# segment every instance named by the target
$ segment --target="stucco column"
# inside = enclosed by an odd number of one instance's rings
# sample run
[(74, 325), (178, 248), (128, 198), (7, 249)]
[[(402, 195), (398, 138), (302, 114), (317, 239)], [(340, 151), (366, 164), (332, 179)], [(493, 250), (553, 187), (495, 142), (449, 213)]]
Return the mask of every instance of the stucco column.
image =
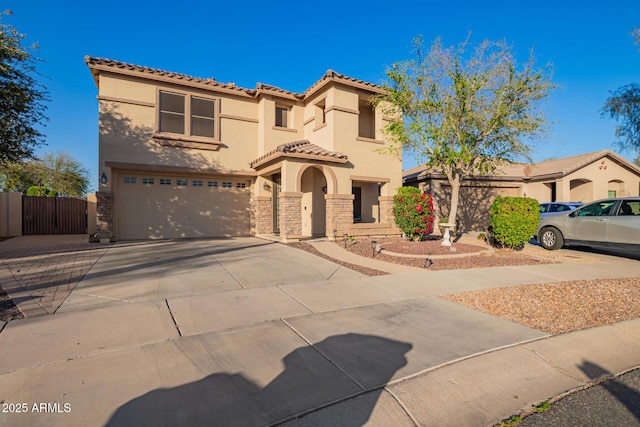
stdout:
[(23, 214), (22, 207), (23, 195), (19, 192), (0, 192), (0, 236), (7, 237), (22, 236), (22, 231)]
[(301, 214), (302, 198), (303, 193), (299, 192), (281, 192), (278, 194), (279, 198), (279, 218), (280, 234), (284, 242), (291, 241), (296, 241), (300, 239), (302, 235), (302, 218)]
[(273, 233), (273, 207), (272, 198), (268, 196), (256, 196), (254, 208), (256, 234), (269, 234)]
[(561, 179), (556, 179), (556, 201), (573, 201), (569, 199), (571, 198), (570, 184), (569, 180)]
[(113, 218), (114, 214), (113, 209), (113, 192), (107, 191), (100, 191), (96, 193), (97, 202), (96, 211), (97, 234), (101, 242), (109, 242), (113, 236)]
[(325, 194), (326, 206), (326, 236), (332, 239), (334, 235), (334, 230), (337, 230), (338, 239), (341, 239), (343, 234), (348, 232), (349, 227), (353, 224), (353, 201), (355, 197), (353, 194)]

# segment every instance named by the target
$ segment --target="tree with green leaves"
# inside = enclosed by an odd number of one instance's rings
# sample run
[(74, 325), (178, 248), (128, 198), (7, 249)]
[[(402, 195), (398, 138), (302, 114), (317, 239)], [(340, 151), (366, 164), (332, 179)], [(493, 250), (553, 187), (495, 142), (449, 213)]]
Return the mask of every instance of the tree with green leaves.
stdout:
[(4, 191), (19, 191), (29, 195), (29, 188), (45, 188), (47, 194), (53, 194), (70, 197), (84, 197), (89, 189), (89, 172), (85, 167), (66, 152), (46, 153), (41, 158), (29, 160), (21, 163), (15, 162), (0, 165), (0, 189)]
[[(612, 92), (610, 97), (606, 99), (602, 112), (602, 116), (614, 119), (619, 123), (615, 130), (615, 135), (618, 140), (614, 142), (621, 150), (631, 150), (640, 152), (640, 84), (632, 83), (619, 88)], [(631, 34), (634, 38), (636, 45), (640, 44), (640, 29), (635, 29)]]
[(375, 98), (376, 105), (382, 107), (386, 116), (398, 118), (390, 121), (385, 130), (392, 140), (390, 153), (407, 152), (430, 169), (441, 172), (447, 179), (451, 187), (451, 200), (448, 218), (454, 224), (458, 207), (460, 186), (465, 177), (493, 172), (500, 163), (526, 159), (531, 150), (525, 139), (542, 136), (546, 129), (546, 121), (539, 104), (555, 86), (551, 81), (551, 69), (549, 65), (537, 69), (532, 52), (526, 62), (519, 66), (509, 45), (504, 41), (484, 41), (472, 49), (468, 40), (455, 47), (444, 47), (440, 39), (436, 39), (426, 53), (421, 38), (414, 40), (415, 59), (394, 63), (386, 72), (385, 94)]
[(12, 13), (8, 10), (0, 14), (0, 163), (20, 161), (24, 159), (33, 158), (35, 148), (44, 144), (44, 136), (39, 129), (46, 119), (44, 113), (47, 109), (43, 102), (47, 101), (46, 88), (38, 82), (34, 76), (36, 74), (35, 63), (38, 59), (33, 55), (37, 48), (37, 44), (23, 46), (26, 35), (19, 32), (11, 25), (1, 22)]

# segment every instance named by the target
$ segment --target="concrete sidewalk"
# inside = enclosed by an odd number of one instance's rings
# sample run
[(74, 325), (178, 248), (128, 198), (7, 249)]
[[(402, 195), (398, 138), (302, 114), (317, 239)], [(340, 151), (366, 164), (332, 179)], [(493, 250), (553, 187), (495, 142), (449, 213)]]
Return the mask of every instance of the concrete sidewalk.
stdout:
[[(438, 295), (482, 288), (564, 280), (639, 276), (640, 262), (610, 258), (575, 264), (558, 264), (451, 271), (420, 271), (371, 278), (337, 268), (333, 263), (279, 244), (264, 246), (257, 239), (231, 240), (225, 245), (203, 241), (137, 245), (116, 244), (92, 266), (56, 314), (9, 322), (0, 334), (0, 399), (14, 410), (0, 415), (0, 425), (296, 425), (490, 425), (545, 400), (597, 380), (602, 372), (616, 374), (640, 366), (640, 319), (567, 334), (553, 336), (439, 299)], [(279, 260), (296, 261), (289, 275), (277, 267)], [(136, 261), (134, 254), (147, 252)]]

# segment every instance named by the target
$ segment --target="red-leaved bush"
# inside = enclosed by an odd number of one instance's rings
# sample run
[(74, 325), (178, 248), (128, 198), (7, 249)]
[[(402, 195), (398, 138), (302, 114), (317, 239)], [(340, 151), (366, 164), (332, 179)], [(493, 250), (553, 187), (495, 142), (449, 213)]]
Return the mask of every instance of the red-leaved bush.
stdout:
[(433, 201), (431, 195), (422, 193), (417, 187), (400, 187), (397, 194), (394, 197), (394, 202), (393, 211), (396, 225), (411, 241), (420, 241), (426, 235), (430, 234), (433, 230), (434, 215), (433, 214)]

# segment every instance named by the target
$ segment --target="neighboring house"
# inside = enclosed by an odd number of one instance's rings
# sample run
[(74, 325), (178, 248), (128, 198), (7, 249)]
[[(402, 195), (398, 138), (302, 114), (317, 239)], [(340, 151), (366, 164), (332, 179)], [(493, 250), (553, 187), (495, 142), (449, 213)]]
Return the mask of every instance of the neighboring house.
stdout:
[[(463, 181), (458, 210), (458, 218), (464, 230), (484, 231), (490, 222), (488, 211), (496, 196), (522, 196), (537, 199), (539, 203), (560, 201), (565, 202), (588, 202), (602, 198), (620, 196), (638, 196), (640, 191), (640, 168), (610, 150), (596, 152), (531, 164), (508, 164), (501, 167), (493, 175), (475, 176)], [(450, 196), (450, 187), (445, 177), (441, 174), (426, 170), (425, 166), (421, 166), (403, 172), (403, 184), (415, 186), (426, 192), (434, 194), (440, 218), (448, 215)]]
[(98, 226), (101, 237), (113, 240), (239, 236), (276, 234), (284, 241), (294, 241), (307, 236), (380, 235), (399, 233), (393, 222), (392, 201), (396, 189), (402, 185), (401, 159), (380, 154), (379, 149), (387, 144), (381, 131), (387, 119), (370, 104), (370, 97), (382, 91), (378, 86), (330, 71), (301, 94), (258, 83), (255, 89), (241, 88), (232, 83), (222, 83), (210, 78), (199, 78), (101, 58), (85, 57), (98, 89), (99, 111), (99, 190), (97, 194)]

